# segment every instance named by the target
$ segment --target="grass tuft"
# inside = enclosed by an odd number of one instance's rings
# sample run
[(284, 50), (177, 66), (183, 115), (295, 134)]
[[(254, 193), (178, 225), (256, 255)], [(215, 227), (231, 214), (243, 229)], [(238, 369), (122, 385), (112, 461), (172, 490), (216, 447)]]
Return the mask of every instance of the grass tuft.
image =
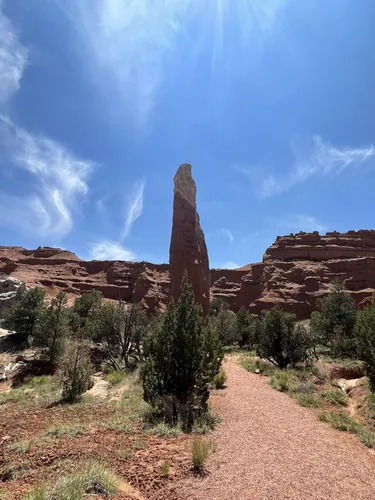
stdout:
[(201, 471), (202, 470), (207, 459), (213, 451), (213, 447), (212, 442), (198, 438), (193, 438), (191, 445), (192, 459), (193, 467), (197, 470)]
[(357, 431), (358, 425), (357, 421), (350, 416), (344, 413), (337, 411), (332, 411), (328, 412), (324, 412), (319, 415), (319, 420), (330, 424), (334, 428), (343, 431), (355, 433)]
[(31, 441), (29, 440), (22, 440), (24, 441), (19, 441), (9, 444), (7, 448), (7, 451), (19, 453), (27, 453), (31, 448)]
[(227, 380), (227, 376), (225, 371), (223, 370), (225, 369), (221, 369), (219, 373), (215, 375), (213, 382), (214, 385), (216, 389), (221, 389), (224, 387), (225, 383)]
[(342, 390), (338, 389), (329, 389), (331, 390), (326, 390), (322, 391), (322, 395), (325, 400), (334, 405), (348, 406), (348, 399), (346, 395)]
[(282, 392), (290, 392), (296, 390), (296, 379), (293, 374), (286, 371), (280, 370), (276, 370), (272, 376), (270, 380), (270, 385), (275, 389)]
[(162, 465), (161, 463), (160, 469), (161, 475), (164, 477), (168, 477), (169, 475), (169, 466), (165, 461)]
[(76, 423), (74, 424), (68, 424), (50, 427), (45, 433), (46, 436), (54, 437), (59, 438), (57, 437), (67, 436), (72, 438), (76, 438), (81, 435), (85, 435), (85, 427), (81, 424)]
[(82, 500), (87, 495), (98, 495), (108, 497), (116, 495), (119, 489), (120, 480), (100, 462), (90, 461), (86, 465), (81, 471), (63, 478), (58, 481), (53, 487), (39, 487), (28, 494), (24, 500)]
[(126, 375), (124, 371), (120, 370), (116, 370), (118, 371), (113, 371), (107, 374), (106, 376), (106, 380), (113, 386), (118, 385), (124, 381)]
[(267, 362), (253, 356), (247, 354), (240, 357), (240, 365), (244, 368), (249, 372), (254, 373), (257, 371), (265, 375), (270, 375), (274, 372), (275, 368), (274, 366)]
[(296, 396), (296, 399), (301, 406), (314, 408), (318, 408), (322, 406), (322, 403), (318, 396), (308, 393), (301, 393)]
[(166, 423), (161, 422), (148, 429), (148, 432), (155, 435), (159, 437), (168, 438), (172, 438), (176, 437), (182, 433), (181, 427), (179, 426), (175, 426), (173, 427), (166, 424)]
[(374, 448), (375, 446), (375, 436), (370, 430), (365, 427), (361, 425), (358, 425), (357, 430), (357, 434), (361, 442), (365, 444), (368, 448)]

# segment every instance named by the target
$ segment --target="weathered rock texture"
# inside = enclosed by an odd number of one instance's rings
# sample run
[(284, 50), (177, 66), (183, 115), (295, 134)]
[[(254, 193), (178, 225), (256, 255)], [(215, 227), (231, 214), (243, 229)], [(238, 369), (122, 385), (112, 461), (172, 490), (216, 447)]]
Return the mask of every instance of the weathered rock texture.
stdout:
[(186, 271), (192, 285), (196, 301), (201, 304), (205, 313), (207, 313), (210, 299), (210, 273), (207, 249), (203, 232), (200, 225), (200, 221), (196, 206), (196, 186), (191, 173), (191, 165), (183, 164), (179, 168), (174, 178), (173, 222), (170, 249), (170, 294), (175, 300), (179, 297), (182, 277)]
[(0, 276), (0, 317), (10, 309), (14, 303), (16, 299), (18, 292), (25, 288), (25, 286), (23, 282), (13, 277), (8, 276), (5, 274)]
[[(255, 313), (279, 305), (303, 319), (308, 317), (314, 309), (317, 298), (330, 292), (333, 281), (338, 279), (344, 282), (345, 286), (361, 308), (375, 291), (375, 231), (363, 230), (344, 233), (331, 233), (321, 236), (317, 233), (303, 233), (277, 238), (274, 244), (266, 250), (262, 263), (251, 264), (236, 270), (211, 270), (211, 297), (223, 297), (235, 312), (243, 305)], [(69, 252), (58, 249), (42, 248), (32, 251), (17, 247), (0, 247), (0, 272), (23, 281), (29, 286), (42, 285), (51, 297), (62, 289), (72, 296), (93, 289), (100, 290), (105, 298), (116, 300), (120, 298), (129, 302), (142, 302), (152, 311), (163, 310), (167, 301), (170, 288), (169, 268), (167, 264), (157, 265), (144, 262), (139, 263), (100, 261), (85, 262)]]

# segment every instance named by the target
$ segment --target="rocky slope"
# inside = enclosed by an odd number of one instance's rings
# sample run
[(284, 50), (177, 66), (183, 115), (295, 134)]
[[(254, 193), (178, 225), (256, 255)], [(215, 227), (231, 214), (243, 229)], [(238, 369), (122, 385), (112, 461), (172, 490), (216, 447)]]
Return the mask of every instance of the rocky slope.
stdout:
[[(363, 305), (375, 291), (375, 231), (363, 230), (344, 233), (331, 233), (321, 236), (317, 233), (302, 233), (277, 238), (274, 244), (266, 250), (263, 262), (249, 265), (237, 270), (211, 270), (211, 297), (221, 297), (229, 302), (234, 311), (244, 306), (255, 313), (278, 304), (288, 310), (296, 313), (299, 318), (307, 318), (314, 309), (317, 298), (329, 292), (333, 281), (340, 279), (359, 305)], [(63, 289), (73, 296), (88, 290), (97, 289), (108, 299), (122, 299), (129, 302), (142, 302), (152, 311), (161, 310), (165, 307), (170, 289), (169, 264), (157, 265), (145, 262), (140, 263), (100, 261), (82, 261), (73, 253), (58, 249), (42, 248), (32, 251), (17, 247), (0, 247), (0, 273), (20, 279), (30, 286), (40, 285), (45, 287), (50, 295), (54, 295), (58, 290)]]

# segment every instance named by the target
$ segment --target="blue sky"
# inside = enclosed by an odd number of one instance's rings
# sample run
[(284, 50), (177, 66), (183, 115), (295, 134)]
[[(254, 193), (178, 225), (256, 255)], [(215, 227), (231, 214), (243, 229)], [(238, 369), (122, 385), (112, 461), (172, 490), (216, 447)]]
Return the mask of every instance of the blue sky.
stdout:
[(375, 172), (375, 1), (363, 0), (113, 0), (0, 0), (0, 244), (34, 248), (40, 245), (58, 246), (72, 250), (81, 258), (168, 261), (172, 211), (173, 176), (180, 163), (191, 162), (198, 189), (198, 205), (212, 267), (233, 267), (259, 261), (276, 236), (296, 232), (372, 228)]

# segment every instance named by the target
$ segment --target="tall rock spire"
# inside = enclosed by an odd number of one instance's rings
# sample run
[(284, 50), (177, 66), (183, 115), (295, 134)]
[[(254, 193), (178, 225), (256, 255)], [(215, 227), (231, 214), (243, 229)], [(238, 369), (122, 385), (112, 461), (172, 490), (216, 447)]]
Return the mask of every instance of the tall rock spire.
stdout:
[(210, 298), (210, 273), (207, 249), (203, 232), (200, 225), (200, 220), (196, 208), (196, 186), (191, 173), (192, 167), (188, 164), (184, 164), (179, 167), (174, 178), (174, 189), (173, 222), (170, 249), (170, 271), (171, 283), (170, 294), (175, 299), (179, 298), (181, 281), (186, 270), (192, 285), (196, 301), (202, 305), (204, 313), (207, 314)]

